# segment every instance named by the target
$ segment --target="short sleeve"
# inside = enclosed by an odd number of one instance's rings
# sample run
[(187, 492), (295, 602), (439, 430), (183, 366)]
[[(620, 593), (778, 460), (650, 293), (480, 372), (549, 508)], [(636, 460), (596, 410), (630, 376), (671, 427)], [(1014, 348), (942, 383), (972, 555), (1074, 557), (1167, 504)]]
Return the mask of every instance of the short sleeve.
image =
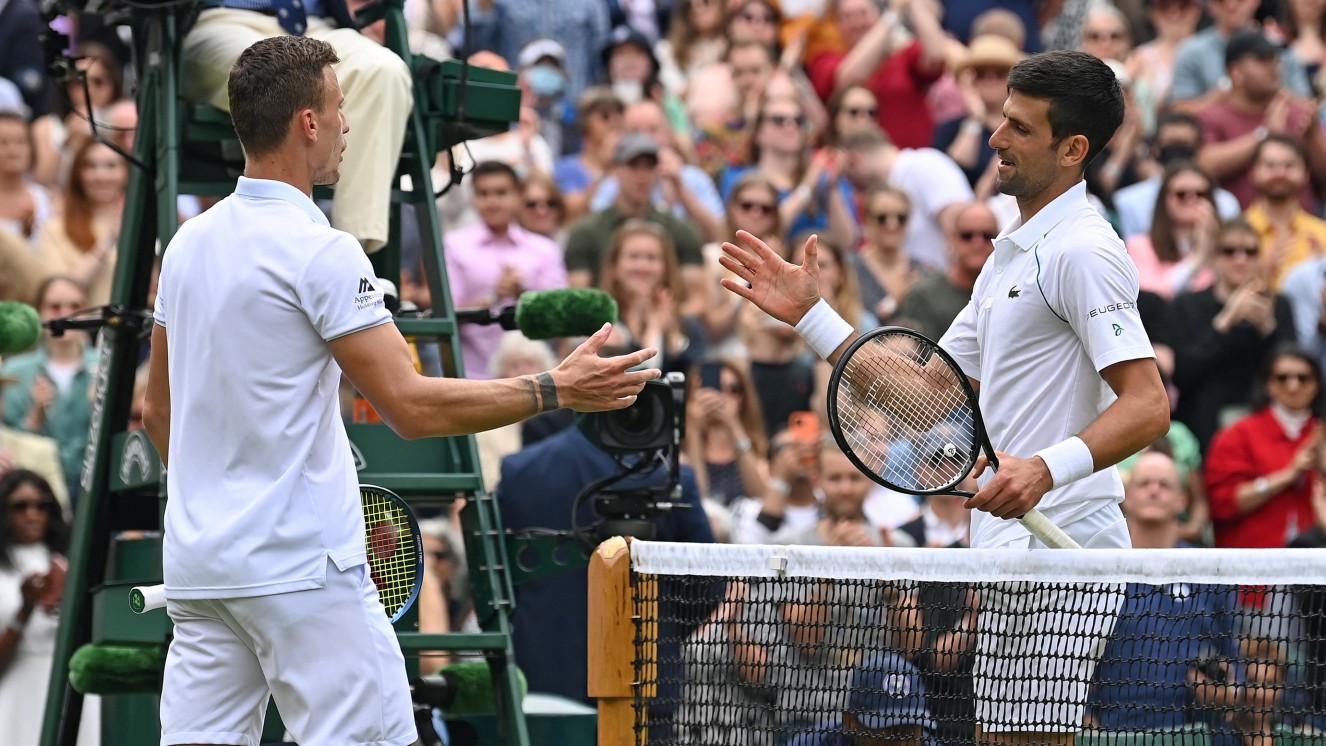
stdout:
[[(1094, 230), (1081, 237), (1087, 240), (1068, 245), (1054, 256), (1055, 265), (1042, 280), (1042, 292), (1053, 310), (1071, 326), (1098, 372), (1120, 361), (1154, 357), (1154, 352), (1142, 321), (1138, 306), (1139, 282), (1136, 268), (1115, 237), (1111, 242)], [(1050, 279), (1053, 285), (1046, 287), (1044, 279)]]
[(965, 374), (970, 378), (979, 381), (981, 376), (981, 352), (977, 332), (977, 306), (979, 294), (974, 292), (973, 297), (955, 318), (937, 344), (951, 355)]
[(391, 316), (385, 306), (383, 292), (379, 286), (372, 265), (357, 242), (347, 234), (338, 236), (322, 249), (313, 253), (313, 258), (302, 271), (296, 285), (296, 290), (299, 304), (320, 336), (327, 341), (391, 321)]
[(164, 257), (163, 259), (163, 267), (159, 275), (153, 314), (154, 322), (164, 328), (168, 327), (166, 316), (166, 306), (164, 288), (166, 275)]

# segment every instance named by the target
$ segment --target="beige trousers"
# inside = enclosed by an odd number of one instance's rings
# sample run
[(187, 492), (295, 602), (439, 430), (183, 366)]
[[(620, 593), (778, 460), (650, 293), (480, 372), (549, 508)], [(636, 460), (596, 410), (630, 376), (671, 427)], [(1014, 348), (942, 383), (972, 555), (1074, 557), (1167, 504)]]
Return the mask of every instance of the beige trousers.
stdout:
[[(334, 67), (345, 96), (344, 111), (350, 125), (341, 178), (334, 191), (332, 225), (357, 237), (370, 253), (382, 247), (388, 237), (390, 196), (412, 103), (412, 82), (408, 67), (400, 57), (352, 29), (337, 28), (321, 17), (309, 18), (306, 36), (331, 43), (341, 61)], [(229, 110), (227, 79), (233, 64), (247, 47), (261, 39), (285, 34), (275, 17), (248, 10), (217, 8), (204, 10), (184, 41), (182, 93), (190, 101)]]

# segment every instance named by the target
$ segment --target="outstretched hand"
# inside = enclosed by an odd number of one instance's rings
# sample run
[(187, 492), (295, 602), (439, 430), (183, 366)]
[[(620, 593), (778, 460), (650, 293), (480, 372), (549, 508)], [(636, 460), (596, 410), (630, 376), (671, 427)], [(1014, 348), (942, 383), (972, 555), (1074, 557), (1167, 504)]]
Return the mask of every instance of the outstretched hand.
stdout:
[(805, 245), (803, 264), (797, 265), (785, 261), (761, 239), (746, 231), (737, 231), (736, 238), (741, 245), (726, 242), (721, 246), (725, 256), (719, 256), (720, 264), (740, 279), (723, 278), (720, 283), (728, 290), (750, 301), (770, 316), (790, 325), (796, 325), (802, 318), (821, 298), (818, 283), (817, 235), (810, 236)]
[(592, 412), (622, 409), (632, 405), (647, 381), (657, 379), (662, 373), (656, 369), (632, 370), (657, 354), (657, 348), (648, 348), (620, 356), (604, 358), (598, 355), (612, 332), (611, 323), (604, 326), (588, 338), (550, 372), (556, 387), (559, 405), (580, 412)]

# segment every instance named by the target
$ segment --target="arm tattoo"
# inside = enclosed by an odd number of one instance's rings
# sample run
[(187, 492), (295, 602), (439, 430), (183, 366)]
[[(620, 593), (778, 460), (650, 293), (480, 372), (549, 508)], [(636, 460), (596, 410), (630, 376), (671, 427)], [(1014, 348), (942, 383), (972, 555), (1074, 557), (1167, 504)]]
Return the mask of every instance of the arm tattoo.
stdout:
[(535, 378), (538, 383), (541, 400), (541, 411), (545, 412), (554, 410), (559, 408), (558, 395), (556, 385), (550, 373), (544, 372), (536, 375)]
[(519, 379), (524, 382), (531, 397), (533, 406), (533, 410), (536, 414), (541, 412), (538, 386), (533, 376), (523, 376)]

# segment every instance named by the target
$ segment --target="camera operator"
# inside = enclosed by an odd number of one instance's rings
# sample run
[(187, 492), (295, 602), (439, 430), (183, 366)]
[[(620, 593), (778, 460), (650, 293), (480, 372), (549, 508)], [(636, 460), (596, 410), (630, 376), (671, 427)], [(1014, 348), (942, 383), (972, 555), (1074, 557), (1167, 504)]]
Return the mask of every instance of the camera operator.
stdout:
[[(654, 447), (660, 437), (665, 437), (674, 453), (679, 445), (680, 418), (684, 417), (684, 384), (651, 381), (633, 406), (618, 412), (576, 417), (576, 424), (504, 459), (497, 497), (504, 527), (516, 533), (535, 528), (559, 531), (590, 528), (611, 495), (646, 496), (656, 502), (681, 502), (681, 508), (662, 512), (649, 519), (657, 541), (713, 542), (713, 536), (691, 468), (678, 466), (675, 457), (644, 468), (642, 472), (609, 485), (597, 495), (581, 495), (588, 485), (619, 475), (640, 459), (654, 459), (670, 449)], [(593, 704), (587, 693), (587, 634), (588, 572), (582, 567), (517, 584), (513, 639), (517, 662), (526, 675), (530, 691), (550, 693)], [(604, 450), (604, 434), (627, 435), (616, 440), (651, 444), (636, 454), (623, 456), (625, 449)], [(661, 619), (705, 619), (709, 608), (698, 610), (661, 610)], [(670, 629), (664, 621), (659, 640), (680, 640), (690, 635), (691, 629)], [(664, 583), (659, 587), (663, 605), (676, 596)], [(662, 641), (659, 659), (679, 657), (679, 649), (668, 653)], [(660, 680), (679, 677), (660, 670)], [(659, 701), (676, 700), (660, 690)], [(674, 485), (680, 485), (680, 497), (675, 497)], [(606, 537), (597, 535), (592, 544)], [(576, 525), (572, 525), (573, 505)]]

